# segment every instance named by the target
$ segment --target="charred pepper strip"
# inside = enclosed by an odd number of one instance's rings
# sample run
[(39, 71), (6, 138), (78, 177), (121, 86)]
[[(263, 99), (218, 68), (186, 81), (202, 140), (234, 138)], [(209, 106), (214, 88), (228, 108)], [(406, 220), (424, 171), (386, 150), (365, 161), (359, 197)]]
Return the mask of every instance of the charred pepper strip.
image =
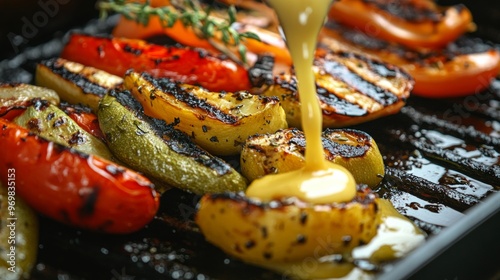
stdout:
[(329, 12), (329, 18), (334, 19), (344, 24), (360, 30), (366, 33), (373, 33), (376, 37), (402, 44), (411, 48), (439, 48), (454, 40), (464, 33), (470, 30), (472, 25), (472, 13), (463, 5), (456, 5), (448, 7), (440, 7), (436, 5), (435, 1), (429, 0), (402, 0), (398, 1), (388, 0), (345, 0), (341, 1), (335, 1)]
[(79, 34), (73, 34), (63, 50), (61, 57), (106, 71), (114, 75), (123, 76), (130, 68), (138, 72), (146, 72), (156, 77), (167, 77), (183, 83), (198, 85), (213, 91), (230, 91), (247, 90), (251, 88), (247, 70), (242, 66), (228, 59), (218, 56), (214, 56), (203, 50), (177, 47), (167, 47), (151, 44), (141, 40), (115, 38), (97, 37)]
[(152, 187), (152, 183), (146, 178), (130, 170), (95, 156), (83, 154), (55, 143), (50, 142), (32, 134), (26, 129), (0, 118), (0, 140), (3, 150), (0, 159), (0, 178), (3, 183), (7, 183), (7, 169), (16, 169), (16, 193), (29, 205), (38, 212), (58, 221), (81, 228), (110, 233), (130, 233), (140, 229), (152, 220), (159, 206), (159, 196)]

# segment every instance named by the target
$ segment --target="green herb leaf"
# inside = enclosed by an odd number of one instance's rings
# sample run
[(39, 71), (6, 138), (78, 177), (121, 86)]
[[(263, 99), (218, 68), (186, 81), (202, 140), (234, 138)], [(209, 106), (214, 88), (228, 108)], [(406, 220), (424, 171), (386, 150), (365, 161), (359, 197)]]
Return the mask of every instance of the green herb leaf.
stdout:
[[(97, 5), (100, 11), (100, 17), (105, 18), (111, 13), (119, 13), (127, 19), (135, 21), (143, 25), (148, 25), (152, 16), (158, 16), (163, 27), (168, 28), (173, 26), (178, 19), (185, 27), (191, 27), (197, 36), (204, 39), (213, 39), (220, 32), (224, 48), (210, 40), (209, 41), (215, 48), (226, 54), (231, 53), (229, 46), (236, 46), (242, 62), (246, 62), (246, 48), (242, 43), (242, 38), (248, 38), (260, 40), (257, 34), (250, 32), (238, 33), (231, 25), (237, 21), (237, 9), (232, 5), (227, 9), (228, 16), (228, 20), (222, 21), (211, 16), (210, 14), (212, 7), (209, 6), (203, 9), (198, 1), (178, 1), (183, 4), (161, 7), (152, 7), (149, 0), (143, 2), (139, 2), (120, 0), (110, 0), (108, 1), (100, 1)], [(228, 55), (233, 58), (236, 56)]]

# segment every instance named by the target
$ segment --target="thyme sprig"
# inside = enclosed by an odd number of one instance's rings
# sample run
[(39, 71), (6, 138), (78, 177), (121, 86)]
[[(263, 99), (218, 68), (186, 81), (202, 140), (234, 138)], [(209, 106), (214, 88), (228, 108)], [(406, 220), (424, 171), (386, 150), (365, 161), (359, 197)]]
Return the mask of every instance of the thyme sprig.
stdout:
[[(146, 26), (153, 16), (158, 16), (163, 27), (168, 28), (173, 26), (178, 19), (185, 27), (191, 27), (195, 33), (200, 38), (205, 39), (215, 48), (225, 54), (230, 58), (242, 64), (246, 64), (246, 55), (247, 51), (246, 46), (241, 42), (248, 38), (259, 40), (258, 35), (252, 32), (244, 32), (240, 33), (232, 27), (236, 20), (236, 8), (232, 5), (227, 9), (228, 17), (226, 20), (211, 16), (211, 6), (203, 8), (198, 1), (190, 1), (186, 0), (180, 1), (171, 1), (171, 6), (152, 7), (149, 0), (142, 3), (124, 0), (111, 0), (107, 1), (101, 1), (97, 4), (100, 11), (101, 18), (105, 18), (111, 13), (116, 13), (120, 14), (126, 18), (137, 22)], [(239, 57), (232, 52), (230, 48), (236, 48), (238, 52)], [(220, 38), (222, 45), (216, 38), (216, 34), (220, 34)]]

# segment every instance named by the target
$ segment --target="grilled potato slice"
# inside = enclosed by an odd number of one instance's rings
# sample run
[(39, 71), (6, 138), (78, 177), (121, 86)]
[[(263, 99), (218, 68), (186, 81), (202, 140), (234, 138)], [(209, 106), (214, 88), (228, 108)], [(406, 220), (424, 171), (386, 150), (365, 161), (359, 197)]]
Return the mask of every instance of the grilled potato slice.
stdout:
[[(305, 138), (303, 132), (294, 128), (281, 130), (273, 134), (255, 135), (250, 137), (244, 144), (240, 159), (242, 173), (250, 182), (267, 174), (280, 173), (299, 169), (305, 165)], [(365, 184), (371, 187), (375, 187), (382, 179), (384, 172), (384, 162), (376, 143), (372, 137), (364, 132), (352, 129), (326, 129), (323, 133), (323, 139), (322, 140), (326, 159), (334, 163), (341, 165), (350, 171), (358, 184)]]
[(256, 264), (268, 263), (283, 263), (301, 261), (309, 257), (318, 258), (325, 255), (348, 253), (355, 247), (361, 244), (366, 244), (377, 232), (377, 227), (380, 221), (376, 196), (367, 188), (360, 187), (355, 198), (351, 201), (343, 203), (321, 204), (311, 204), (295, 199), (274, 200), (266, 203), (260, 202), (239, 194), (204, 195), (200, 201), (195, 219), (206, 239), (227, 253), (248, 262)]
[[(398, 112), (408, 98), (413, 85), (413, 80), (407, 73), (394, 66), (357, 54), (318, 48), (312, 70), (315, 76), (318, 97), (323, 114), (323, 127), (343, 127), (361, 123)], [(265, 96), (278, 96), (287, 116), (287, 121), (290, 127), (301, 127), (301, 114), (299, 96), (296, 77), (293, 70), (278, 74), (270, 84), (263, 87), (262, 92)]]
[(109, 94), (105, 95), (100, 104), (98, 112), (99, 123), (108, 140), (108, 145), (117, 158), (136, 170), (144, 173), (171, 186), (177, 187), (198, 194), (209, 193), (217, 193), (225, 191), (243, 191), (247, 185), (245, 178), (224, 161), (211, 155), (192, 142), (187, 135), (162, 121), (145, 115), (141, 106), (128, 91), (119, 92), (113, 91)]
[(122, 84), (123, 79), (119, 77), (98, 69), (80, 64), (81, 63), (72, 62), (62, 58), (53, 58), (48, 60), (43, 61), (37, 65), (35, 80), (37, 85), (43, 86), (54, 90), (60, 95), (61, 99), (73, 104), (81, 103), (90, 107), (96, 113), (99, 101), (108, 90), (116, 87)]
[(82, 129), (79, 125), (60, 109), (55, 106), (50, 104), (46, 101), (40, 100), (34, 100), (33, 105), (28, 107), (24, 113), (17, 117), (14, 121), (17, 124), (46, 139), (71, 148), (86, 154), (92, 154), (113, 161), (114, 157), (107, 147), (104, 142)]
[(287, 127), (285, 114), (277, 99), (253, 95), (244, 91), (232, 93), (218, 92), (211, 92), (201, 87), (178, 83), (168, 79), (154, 79), (148, 73), (141, 74), (134, 72), (128, 72), (125, 77), (124, 85), (143, 105), (146, 114), (164, 120), (168, 123), (176, 123), (176, 127), (190, 136), (194, 142), (211, 153), (217, 155), (233, 155), (238, 154), (245, 139), (251, 135), (258, 133), (270, 133)]

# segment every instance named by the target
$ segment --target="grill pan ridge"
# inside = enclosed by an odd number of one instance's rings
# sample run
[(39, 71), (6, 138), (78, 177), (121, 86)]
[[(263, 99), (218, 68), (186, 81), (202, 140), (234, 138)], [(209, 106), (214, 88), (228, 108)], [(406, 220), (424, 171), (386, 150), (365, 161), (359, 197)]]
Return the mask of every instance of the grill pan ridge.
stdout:
[[(457, 99), (429, 100), (412, 96), (399, 114), (353, 127), (367, 132), (377, 141), (387, 168), (386, 176), (377, 191), (379, 195), (392, 201), (396, 208), (430, 235), (425, 243), (407, 256), (399, 260), (381, 267), (377, 279), (500, 279), (500, 273), (500, 135), (500, 80), (496, 79), (489, 89), (476, 95)], [(280, 275), (258, 268), (249, 266), (229, 257), (205, 241), (192, 220), (198, 197), (176, 190), (171, 190), (163, 196), (158, 217), (146, 228), (137, 233), (121, 236), (108, 236), (74, 229), (41, 217), (39, 255), (31, 279), (280, 279)], [(23, 82), (32, 83), (36, 62), (58, 55), (67, 37), (59, 37), (26, 49), (14, 57), (0, 61), (0, 81)], [(484, 1), (464, 1), (465, 5), (476, 15), (478, 28), (474, 35), (490, 40), (500, 48), (500, 4)], [(118, 18), (112, 17), (104, 21), (91, 20), (78, 31), (96, 34), (108, 34)], [(455, 3), (451, 1), (439, 1), (445, 5)]]

